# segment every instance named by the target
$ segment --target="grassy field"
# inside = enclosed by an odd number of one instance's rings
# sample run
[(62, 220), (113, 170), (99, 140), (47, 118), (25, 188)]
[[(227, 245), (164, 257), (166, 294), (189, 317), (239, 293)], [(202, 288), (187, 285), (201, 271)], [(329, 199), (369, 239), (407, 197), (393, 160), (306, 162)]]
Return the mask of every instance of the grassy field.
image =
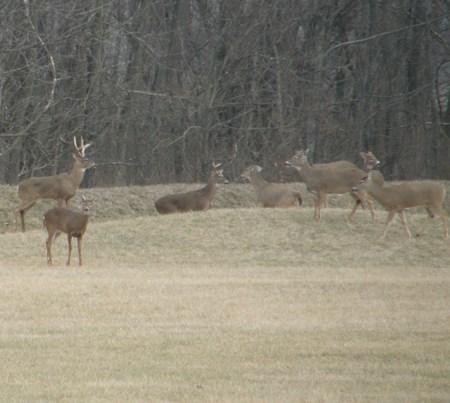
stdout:
[[(11, 209), (17, 201), (13, 188), (2, 186), (0, 236), (0, 401), (206, 401), (403, 402), (450, 401), (450, 241), (443, 241), (441, 221), (432, 222), (423, 236), (406, 242), (400, 221), (396, 219), (383, 242), (376, 241), (387, 213), (378, 208), (378, 223), (371, 223), (369, 211), (358, 211), (352, 224), (346, 223), (345, 197), (332, 199), (321, 224), (314, 223), (310, 199), (305, 195), (305, 206), (297, 209), (275, 210), (256, 208), (250, 185), (221, 186), (214, 208), (207, 212), (168, 216), (156, 216), (152, 200), (165, 193), (193, 188), (185, 184), (136, 188), (95, 189), (96, 211), (84, 239), (84, 267), (78, 267), (75, 253), (71, 268), (66, 267), (67, 243), (63, 235), (54, 242), (54, 267), (46, 267), (45, 236), (40, 220), (42, 212), (54, 204), (42, 202), (27, 214), (28, 233), (11, 233)], [(414, 211), (407, 214), (412, 232), (425, 218), (424, 212)]]

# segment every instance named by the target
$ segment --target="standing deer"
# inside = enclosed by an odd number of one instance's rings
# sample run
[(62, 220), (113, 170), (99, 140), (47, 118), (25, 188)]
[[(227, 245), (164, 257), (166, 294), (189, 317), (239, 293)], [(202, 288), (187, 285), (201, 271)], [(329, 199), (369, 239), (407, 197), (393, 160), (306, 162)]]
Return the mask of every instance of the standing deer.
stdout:
[[(360, 155), (363, 160), (363, 170), (367, 173), (373, 172), (372, 173), (373, 180), (378, 184), (381, 185), (384, 183), (384, 178), (380, 171), (373, 169), (381, 163), (378, 161), (372, 152), (368, 151), (367, 153), (361, 151)], [(375, 212), (373, 206), (373, 199), (365, 192), (363, 191), (358, 193), (367, 203), (371, 213), (373, 223), (376, 221)], [(359, 207), (360, 203), (355, 203), (355, 204), (349, 217), (349, 220), (351, 220), (356, 212), (357, 208)]]
[[(363, 170), (367, 173), (374, 172), (373, 176), (375, 181), (379, 184), (384, 183), (384, 179), (382, 174), (378, 171), (374, 171), (374, 169), (380, 162), (376, 158), (372, 152), (368, 151), (367, 153), (363, 152), (360, 152), (360, 156), (362, 157), (363, 161)], [(373, 200), (366, 192), (362, 191), (358, 194), (368, 205), (371, 213), (372, 221), (374, 222), (376, 221), (375, 212), (373, 205)], [(348, 218), (348, 222), (352, 220), (360, 204), (364, 207), (362, 202), (360, 203), (355, 203), (351, 212)]]
[(302, 197), (300, 192), (291, 190), (287, 186), (275, 183), (271, 183), (267, 181), (261, 176), (260, 171), (263, 169), (257, 165), (253, 165), (245, 169), (241, 174), (241, 178), (249, 179), (254, 188), (256, 193), (258, 202), (262, 204), (265, 207), (274, 208), (278, 207), (283, 208), (296, 207), (298, 202), (299, 207), (302, 203)]
[[(311, 165), (307, 159), (307, 151), (299, 150), (292, 158), (286, 162), (287, 165), (295, 167), (302, 175), (308, 191), (314, 194), (315, 210), (314, 219), (319, 222), (321, 218), (321, 206), (327, 194), (342, 194), (351, 192), (354, 186), (360, 183), (363, 178), (367, 176), (367, 173), (355, 167), (342, 168), (340, 169), (335, 166), (321, 166), (321, 164)], [(364, 198), (363, 194), (360, 196), (354, 193), (350, 193), (357, 204), (361, 203)], [(349, 221), (354, 213), (353, 210), (348, 219)]]
[(55, 207), (47, 211), (44, 215), (43, 220), (43, 224), (49, 234), (46, 242), (47, 252), (47, 259), (48, 265), (53, 265), (51, 252), (52, 242), (60, 232), (66, 233), (68, 237), (68, 249), (69, 247), (67, 264), (69, 267), (71, 258), (72, 246), (72, 237), (77, 238), (79, 265), (82, 266), (82, 256), (81, 252), (82, 238), (86, 231), (89, 218), (89, 214), (93, 203), (93, 199), (88, 199), (82, 196), (82, 212), (62, 207)]
[[(327, 163), (320, 163), (312, 165), (316, 168), (327, 170), (341, 170), (353, 168), (354, 169), (359, 169), (356, 165), (349, 161), (343, 160), (336, 161)], [(376, 167), (380, 163), (370, 151), (366, 153), (361, 151), (360, 155), (363, 159), (363, 170), (368, 173)], [(373, 221), (375, 221), (375, 212), (374, 212), (372, 200), (362, 193), (361, 194), (361, 198), (366, 201), (369, 207)], [(356, 201), (348, 218), (348, 221), (351, 221), (357, 209), (360, 205), (364, 206), (361, 199), (361, 203)], [(302, 182), (305, 182), (304, 177), (304, 172), (300, 170), (298, 172), (299, 177)], [(301, 150), (296, 153), (298, 154), (302, 153), (303, 155), (307, 156), (308, 150), (305, 151)], [(327, 199), (328, 198), (324, 197), (323, 202), (324, 207), (328, 207), (327, 204)], [(351, 202), (353, 202), (354, 198), (353, 196)], [(381, 173), (378, 175), (382, 176)]]
[(32, 208), (38, 200), (53, 199), (57, 201), (59, 207), (62, 207), (63, 200), (69, 207), (71, 198), (72, 199), (80, 185), (83, 179), (85, 170), (94, 166), (94, 163), (88, 160), (85, 155), (85, 151), (91, 144), (85, 144), (82, 137), (80, 146), (77, 145), (76, 139), (74, 136), (74, 163), (71, 171), (67, 173), (62, 173), (58, 175), (41, 177), (31, 177), (19, 183), (18, 188), (18, 196), (21, 202), (14, 208), (15, 226), (15, 232), (17, 228), (17, 220), (19, 213), (21, 221), (22, 231), (25, 232), (25, 213)]
[(378, 240), (383, 240), (391, 223), (396, 213), (398, 213), (406, 230), (407, 237), (410, 238), (411, 234), (407, 225), (405, 215), (405, 209), (415, 207), (425, 207), (428, 215), (425, 221), (417, 231), (415, 236), (419, 236), (434, 216), (433, 210), (439, 215), (442, 220), (444, 229), (444, 239), (448, 239), (448, 232), (447, 217), (442, 208), (446, 193), (445, 188), (439, 183), (432, 181), (407, 181), (397, 184), (386, 185), (377, 183), (374, 179), (374, 173), (372, 172), (363, 179), (359, 185), (354, 188), (358, 191), (365, 190), (383, 206), (389, 213), (384, 225), (383, 231)]
[(213, 163), (212, 169), (209, 176), (208, 181), (205, 187), (200, 189), (184, 193), (167, 195), (162, 197), (155, 202), (155, 207), (158, 213), (163, 215), (167, 214), (197, 211), (205, 211), (209, 209), (213, 198), (214, 198), (217, 190), (217, 183), (226, 181), (222, 169), (217, 169), (222, 165)]

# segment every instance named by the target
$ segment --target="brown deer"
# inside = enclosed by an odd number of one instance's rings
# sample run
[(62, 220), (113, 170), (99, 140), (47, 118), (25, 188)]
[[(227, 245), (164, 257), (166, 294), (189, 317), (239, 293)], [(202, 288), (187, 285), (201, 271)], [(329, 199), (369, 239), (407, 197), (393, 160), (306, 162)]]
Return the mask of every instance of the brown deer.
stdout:
[[(363, 161), (363, 169), (366, 173), (373, 172), (373, 180), (381, 185), (384, 183), (384, 178), (380, 171), (374, 170), (375, 167), (381, 163), (377, 159), (371, 151), (366, 152), (360, 152), (360, 156), (362, 157)], [(372, 221), (375, 222), (376, 220), (375, 211), (373, 207), (373, 200), (366, 192), (362, 191), (358, 194), (368, 205), (371, 213)], [(357, 210), (360, 204), (364, 207), (362, 203), (355, 203), (351, 212), (348, 218), (349, 221), (351, 221)]]
[[(367, 176), (367, 173), (357, 168), (349, 167), (340, 169), (335, 166), (324, 166), (320, 164), (312, 165), (307, 161), (307, 151), (300, 150), (290, 159), (286, 161), (286, 165), (295, 167), (301, 174), (308, 190), (315, 196), (314, 201), (315, 206), (314, 219), (319, 222), (321, 218), (321, 206), (327, 194), (339, 194), (350, 193), (356, 203), (360, 204), (365, 197), (352, 192), (353, 187), (361, 182), (362, 179)], [(351, 219), (352, 215), (351, 213), (347, 220)]]
[(14, 208), (15, 226), (15, 232), (17, 228), (17, 220), (19, 213), (21, 221), (22, 231), (25, 232), (25, 213), (32, 208), (38, 200), (53, 199), (57, 201), (59, 207), (62, 207), (63, 200), (69, 207), (71, 198), (72, 199), (80, 185), (83, 179), (85, 170), (94, 166), (94, 163), (88, 160), (85, 155), (85, 151), (91, 144), (85, 144), (82, 137), (80, 146), (77, 145), (76, 139), (74, 136), (74, 164), (70, 172), (52, 176), (35, 177), (28, 178), (18, 184), (18, 196), (21, 202)]
[(221, 164), (215, 164), (213, 161), (212, 169), (209, 176), (208, 181), (205, 187), (200, 189), (184, 193), (167, 195), (162, 197), (155, 202), (155, 207), (158, 213), (163, 215), (167, 214), (197, 211), (205, 211), (209, 209), (213, 198), (214, 198), (217, 190), (217, 183), (222, 182), (226, 182), (222, 169), (218, 169)]
[(300, 192), (291, 190), (287, 186), (276, 183), (271, 183), (267, 181), (261, 176), (260, 171), (263, 169), (257, 165), (253, 165), (245, 169), (241, 174), (241, 178), (248, 179), (254, 187), (257, 197), (258, 202), (264, 206), (262, 207), (275, 208), (285, 208), (296, 207), (298, 202), (299, 207), (302, 203), (302, 197)]
[(82, 259), (81, 248), (83, 235), (86, 231), (89, 218), (89, 214), (93, 203), (93, 199), (88, 199), (82, 195), (82, 213), (65, 207), (55, 207), (47, 211), (44, 215), (43, 220), (43, 224), (49, 234), (46, 242), (47, 252), (47, 259), (48, 265), (53, 265), (51, 251), (52, 243), (58, 234), (62, 232), (67, 234), (68, 238), (68, 256), (67, 265), (70, 265), (71, 254), (72, 250), (72, 237), (77, 238), (79, 265), (82, 266)]
[(384, 225), (383, 231), (378, 240), (383, 240), (391, 223), (396, 213), (398, 213), (404, 226), (408, 238), (412, 237), (405, 219), (405, 209), (415, 207), (425, 207), (428, 215), (425, 221), (417, 231), (415, 236), (419, 236), (434, 216), (433, 210), (439, 215), (442, 220), (444, 229), (444, 239), (448, 239), (448, 230), (447, 217), (442, 208), (446, 193), (445, 189), (440, 183), (432, 181), (407, 181), (396, 184), (383, 185), (375, 181), (374, 172), (372, 172), (363, 179), (359, 185), (354, 188), (357, 190), (365, 190), (385, 208), (389, 213)]
[[(371, 172), (373, 173), (372, 177), (375, 182), (381, 186), (384, 182), (384, 178), (380, 171), (374, 169), (381, 163), (377, 159), (372, 152), (368, 151), (367, 153), (363, 152), (360, 152), (360, 156), (362, 157), (363, 161), (363, 170), (367, 173)], [(360, 191), (359, 194), (367, 203), (371, 213), (373, 223), (376, 221), (375, 211), (373, 207), (373, 200), (365, 191)], [(349, 221), (352, 219), (357, 209), (361, 203), (355, 203), (355, 204), (349, 217)]]
[[(313, 166), (319, 169), (330, 170), (338, 170), (354, 168), (355, 169), (359, 169), (356, 165), (349, 161), (344, 160), (334, 161), (335, 162), (313, 164)], [(360, 154), (363, 159), (363, 170), (368, 172), (375, 168), (379, 163), (375, 156), (369, 151), (368, 153), (362, 152)], [(361, 193), (365, 201), (367, 201), (372, 216), (372, 220), (375, 221), (375, 215), (372, 202), (369, 198), (365, 198), (363, 193)], [(350, 222), (360, 204), (364, 207), (363, 203), (355, 203), (351, 213), (348, 218)], [(300, 170), (298, 174), (300, 181), (305, 182), (304, 177), (304, 173)], [(327, 197), (323, 198), (323, 206), (328, 208)], [(308, 150), (304, 151), (300, 150), (298, 153), (302, 152), (303, 154), (307, 156)], [(353, 203), (354, 198), (352, 198), (350, 202)]]

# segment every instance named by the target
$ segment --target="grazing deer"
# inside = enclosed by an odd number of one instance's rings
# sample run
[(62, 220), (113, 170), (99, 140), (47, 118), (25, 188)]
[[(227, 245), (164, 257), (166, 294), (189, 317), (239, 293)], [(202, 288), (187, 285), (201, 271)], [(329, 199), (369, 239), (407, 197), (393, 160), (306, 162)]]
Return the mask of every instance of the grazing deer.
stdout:
[[(349, 167), (340, 169), (335, 166), (324, 166), (320, 164), (312, 165), (307, 161), (307, 151), (299, 150), (290, 160), (286, 161), (286, 165), (295, 167), (302, 175), (308, 191), (314, 194), (315, 210), (314, 219), (319, 222), (321, 218), (321, 206), (327, 194), (339, 194), (350, 193), (357, 204), (361, 203), (365, 196), (356, 194), (352, 191), (353, 187), (360, 182), (363, 178), (367, 176), (367, 173), (357, 168)], [(352, 217), (351, 213), (348, 220)]]
[(85, 156), (85, 151), (91, 144), (84, 144), (82, 137), (80, 146), (77, 145), (76, 139), (74, 136), (74, 163), (71, 171), (67, 173), (62, 173), (58, 175), (41, 177), (31, 177), (19, 183), (18, 188), (18, 196), (21, 202), (14, 208), (15, 226), (15, 232), (17, 228), (17, 220), (19, 213), (21, 221), (22, 231), (25, 232), (25, 213), (32, 208), (38, 200), (45, 199), (53, 199), (57, 201), (59, 207), (62, 206), (63, 201), (69, 206), (71, 198), (73, 198), (83, 179), (85, 170), (94, 166), (94, 163), (88, 160)]
[(213, 198), (214, 198), (217, 190), (217, 183), (222, 182), (226, 182), (222, 169), (218, 169), (221, 164), (216, 164), (213, 162), (211, 171), (206, 186), (200, 189), (184, 193), (167, 195), (162, 197), (155, 202), (155, 208), (159, 214), (165, 214), (180, 213), (196, 211), (205, 211), (209, 209)]
[(267, 181), (261, 176), (260, 171), (263, 169), (257, 165), (253, 165), (245, 169), (241, 174), (241, 178), (248, 179), (254, 187), (257, 197), (258, 202), (264, 206), (262, 207), (277, 208), (277, 207), (282, 208), (296, 207), (298, 202), (299, 207), (302, 203), (302, 197), (300, 192), (291, 190), (287, 186), (275, 183), (271, 183)]
[(391, 223), (396, 213), (398, 213), (404, 225), (408, 238), (412, 237), (405, 219), (405, 209), (415, 207), (425, 207), (428, 215), (425, 221), (417, 231), (415, 236), (419, 236), (434, 216), (433, 210), (439, 215), (442, 220), (444, 229), (444, 239), (448, 239), (448, 232), (447, 217), (442, 208), (446, 193), (444, 187), (439, 183), (432, 181), (407, 181), (397, 184), (384, 185), (376, 182), (373, 171), (361, 181), (361, 183), (355, 188), (358, 192), (361, 189), (366, 191), (382, 205), (389, 213), (384, 226), (383, 231), (378, 240), (383, 240)]
[(67, 265), (70, 265), (71, 254), (72, 250), (72, 237), (77, 238), (79, 265), (82, 266), (82, 256), (81, 251), (82, 237), (86, 231), (89, 218), (89, 214), (93, 203), (93, 199), (88, 199), (82, 196), (82, 213), (65, 207), (55, 207), (47, 211), (44, 215), (43, 220), (43, 224), (49, 234), (46, 242), (47, 252), (47, 259), (48, 265), (53, 265), (51, 252), (52, 242), (60, 232), (66, 233), (68, 237), (68, 256)]

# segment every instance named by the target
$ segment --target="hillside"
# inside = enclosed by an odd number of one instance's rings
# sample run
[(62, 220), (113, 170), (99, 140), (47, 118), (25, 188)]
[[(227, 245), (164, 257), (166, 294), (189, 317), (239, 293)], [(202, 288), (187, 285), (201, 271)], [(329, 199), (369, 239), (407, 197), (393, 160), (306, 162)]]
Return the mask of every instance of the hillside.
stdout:
[[(80, 194), (87, 194), (95, 196), (94, 216), (97, 221), (108, 221), (127, 218), (156, 215), (157, 213), (154, 207), (154, 201), (167, 194), (183, 192), (200, 188), (202, 184), (179, 184), (102, 188), (80, 189), (73, 202), (73, 207), (78, 208)], [(257, 207), (254, 191), (250, 184), (229, 184), (227, 185), (220, 185), (212, 208), (226, 208)], [(11, 231), (14, 225), (12, 211), (19, 201), (16, 192), (16, 187), (2, 185), (0, 189), (0, 233)], [(40, 201), (26, 215), (27, 228), (41, 228), (41, 218), (44, 212), (55, 205), (55, 201)], [(331, 208), (335, 207), (348, 208), (349, 199), (346, 195), (334, 195), (329, 197), (329, 204)], [(292, 183), (287, 185), (294, 189), (300, 189), (304, 199), (303, 207), (313, 207), (312, 197), (306, 190), (304, 184)], [(447, 190), (447, 198), (443, 208), (450, 214), (450, 182), (443, 182)], [(386, 216), (381, 212), (381, 220)], [(357, 211), (357, 215), (362, 213)], [(376, 207), (380, 210), (380, 206)]]

